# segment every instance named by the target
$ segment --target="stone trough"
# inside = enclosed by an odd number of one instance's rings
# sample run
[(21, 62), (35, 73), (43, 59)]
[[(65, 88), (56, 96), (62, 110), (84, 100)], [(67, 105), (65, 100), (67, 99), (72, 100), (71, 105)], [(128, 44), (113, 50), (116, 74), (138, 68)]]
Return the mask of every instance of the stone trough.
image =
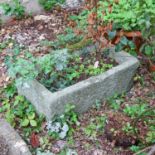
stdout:
[(52, 93), (41, 84), (38, 81), (34, 80), (30, 82), (24, 83), (22, 86), (18, 87), (18, 90), (19, 94), (23, 95), (35, 106), (37, 111), (45, 115), (47, 119), (51, 119), (56, 115), (62, 114), (64, 111), (65, 104), (69, 103), (74, 104), (75, 104), (76, 109), (75, 110), (80, 113), (87, 111), (96, 101), (97, 100), (103, 101), (117, 93), (118, 94), (120, 94), (127, 91), (131, 88), (133, 80), (133, 77), (139, 65), (139, 61), (134, 57), (124, 52), (117, 52), (119, 53), (114, 53), (112, 57), (117, 61), (119, 65), (97, 76), (91, 77), (85, 80), (68, 87), (60, 91), (53, 93)]
[[(11, 127), (9, 123), (7, 123), (4, 119), (0, 119), (0, 138), (1, 136), (4, 140), (8, 150), (6, 155), (31, 155), (31, 154), (26, 144), (21, 138), (17, 132)], [(0, 154), (2, 153), (1, 151), (3, 150), (0, 150)]]

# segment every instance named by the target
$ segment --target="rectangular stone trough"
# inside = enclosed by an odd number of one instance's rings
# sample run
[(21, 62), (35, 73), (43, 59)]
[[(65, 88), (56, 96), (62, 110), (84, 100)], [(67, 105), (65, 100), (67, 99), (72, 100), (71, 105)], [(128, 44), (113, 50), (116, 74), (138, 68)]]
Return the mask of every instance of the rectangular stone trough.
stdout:
[(131, 88), (133, 80), (133, 77), (139, 65), (139, 61), (134, 57), (124, 52), (113, 53), (113, 58), (117, 61), (119, 65), (97, 76), (91, 77), (85, 80), (68, 87), (60, 91), (53, 93), (52, 93), (36, 80), (26, 83), (25, 82), (22, 86), (18, 88), (18, 92), (22, 95), (23, 95), (35, 106), (37, 111), (45, 115), (47, 119), (51, 119), (56, 115), (62, 114), (64, 111), (65, 104), (70, 103), (75, 105), (76, 107), (76, 111), (80, 113), (87, 111), (94, 104), (96, 100), (100, 100), (103, 101), (115, 94), (119, 94), (127, 91)]

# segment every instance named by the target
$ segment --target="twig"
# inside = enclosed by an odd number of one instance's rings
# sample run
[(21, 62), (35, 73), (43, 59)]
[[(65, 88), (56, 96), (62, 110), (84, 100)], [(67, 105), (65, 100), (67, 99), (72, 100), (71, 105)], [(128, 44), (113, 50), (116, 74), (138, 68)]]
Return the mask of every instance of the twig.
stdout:
[[(134, 155), (137, 155), (145, 151), (147, 151), (147, 150), (152, 148), (152, 146), (149, 146), (141, 150), (136, 153), (132, 154)], [(150, 153), (150, 155), (151, 155), (151, 154)]]

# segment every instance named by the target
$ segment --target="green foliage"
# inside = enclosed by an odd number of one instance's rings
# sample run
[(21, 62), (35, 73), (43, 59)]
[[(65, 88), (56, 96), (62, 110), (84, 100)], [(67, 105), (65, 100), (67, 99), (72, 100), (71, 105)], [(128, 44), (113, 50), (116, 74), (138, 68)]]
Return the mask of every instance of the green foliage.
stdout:
[(87, 29), (86, 29), (88, 25), (88, 22), (86, 22), (88, 18), (88, 16), (90, 12), (91, 11), (85, 10), (84, 10), (78, 15), (73, 15), (69, 17), (70, 19), (76, 22), (78, 30), (79, 29), (81, 29), (85, 31), (86, 33), (87, 31)]
[[(2, 26), (3, 22), (1, 18), (0, 19), (0, 28)], [(0, 51), (1, 53), (1, 48)]]
[(135, 130), (138, 130), (136, 128), (132, 126), (128, 121), (123, 127), (122, 130), (127, 134), (133, 134), (134, 135), (135, 134)]
[(8, 71), (8, 72), (11, 77), (16, 79), (16, 83), (21, 84), (24, 82), (34, 79), (37, 77), (38, 73), (36, 69), (36, 67), (34, 63), (29, 61), (30, 60), (26, 60), (22, 58), (18, 58), (14, 64), (10, 65), (10, 67)]
[(97, 138), (95, 137), (99, 134), (102, 134), (104, 131), (104, 129), (107, 118), (106, 116), (99, 116), (95, 117), (94, 119), (92, 119), (90, 124), (84, 128), (84, 132), (87, 136), (93, 138)]
[[(101, 60), (100, 62), (96, 60), (96, 56), (94, 52), (92, 57), (90, 52), (89, 54), (88, 52), (87, 57), (85, 54), (82, 58), (81, 55), (75, 54), (70, 54), (67, 49), (56, 50), (51, 52), (50, 54), (47, 54), (42, 57), (33, 57), (29, 52), (25, 53), (25, 57), (23, 58), (22, 59), (19, 55), (21, 50), (18, 46), (15, 46), (12, 52), (12, 56), (8, 57), (6, 57), (6, 64), (8, 67), (8, 72), (10, 76), (14, 79), (15, 79), (17, 85), (20, 85), (25, 82), (35, 79), (39, 80), (43, 85), (53, 92), (60, 90), (74, 84), (80, 80), (81, 79), (82, 80), (87, 78), (91, 76), (95, 76), (104, 72), (109, 69), (113, 67), (113, 65), (111, 64), (106, 64)], [(82, 51), (80, 52), (86, 52), (84, 51), (86, 50)]]
[[(97, 75), (102, 73), (108, 69), (112, 68), (113, 65), (109, 64), (105, 64), (101, 62), (100, 66), (96, 68), (91, 64), (95, 64), (95, 58), (93, 61), (93, 58), (88, 57), (82, 60), (80, 57), (81, 56), (73, 56), (71, 57), (70, 57), (67, 63), (67, 66), (65, 66), (61, 69), (63, 70), (57, 70), (54, 65), (53, 67), (49, 67), (48, 74), (48, 76), (44, 71), (44, 76), (40, 76), (43, 77), (41, 80), (40, 78), (41, 83), (42, 83), (49, 89), (53, 92), (53, 91), (57, 91), (64, 88), (74, 84), (82, 77), (85, 79), (88, 77)], [(42, 66), (45, 66), (46, 70), (48, 68), (48, 64), (44, 65), (42, 63)], [(50, 72), (50, 68), (54, 68), (51, 70)], [(45, 77), (49, 77), (48, 78), (44, 78)], [(62, 55), (59, 56), (62, 57)], [(88, 59), (90, 58), (90, 60)], [(59, 64), (60, 66), (60, 63)]]
[(61, 48), (67, 48), (68, 45), (70, 45), (80, 42), (83, 38), (83, 36), (81, 35), (76, 35), (73, 31), (72, 29), (68, 28), (65, 29), (65, 34), (61, 34), (57, 36), (57, 40), (51, 43), (51, 46), (56, 49)]
[(155, 72), (153, 72), (152, 75), (154, 82), (155, 80)]
[(136, 146), (134, 145), (130, 147), (130, 150), (134, 152), (135, 154), (140, 155), (147, 155), (148, 154), (147, 151), (141, 152), (141, 151), (146, 148), (143, 146), (144, 147), (140, 146)]
[(54, 68), (58, 71), (62, 70), (67, 64), (69, 56), (66, 49), (61, 49), (63, 50), (53, 52), (53, 53), (40, 58), (34, 58), (30, 53), (26, 53), (26, 54), (25, 58), (22, 58), (18, 57), (20, 50), (19, 48), (15, 47), (12, 52), (13, 54), (13, 56), (7, 57), (5, 62), (9, 69), (8, 70), (9, 75), (13, 78), (16, 79), (16, 83), (19, 85), (30, 80), (31, 80), (35, 79), (38, 75), (42, 73), (46, 75), (50, 72), (52, 72)]
[(55, 5), (59, 5), (64, 3), (66, 1), (64, 0), (39, 0), (39, 2), (43, 7), (46, 11), (50, 11)]
[(51, 76), (51, 79), (47, 79), (47, 81), (42, 79), (41, 80), (44, 84), (44, 81), (46, 86), (46, 81), (48, 86), (49, 82), (54, 80), (57, 76), (56, 72), (60, 72), (61, 71), (65, 68), (67, 67), (68, 61), (68, 60), (70, 56), (67, 51), (67, 49), (63, 49), (61, 50), (53, 51), (52, 54), (49, 54), (39, 58), (35, 60), (35, 62), (36, 66), (40, 66), (39, 67), (38, 73), (42, 74), (42, 77), (46, 76), (52, 74), (54, 79), (53, 80)]
[(132, 118), (135, 118), (139, 116), (143, 113), (148, 109), (148, 106), (145, 104), (136, 104), (129, 106), (128, 105), (123, 109), (125, 110), (123, 110), (125, 114), (126, 114)]
[(91, 76), (94, 76), (100, 74), (104, 72), (108, 69), (112, 68), (113, 65), (111, 64), (107, 64), (101, 63), (102, 68), (101, 66), (101, 68), (95, 68), (93, 65), (89, 65), (87, 69), (86, 68), (85, 73)]
[(97, 134), (96, 124), (90, 123), (92, 124), (90, 124), (84, 129), (84, 133), (89, 137), (94, 137), (95, 138)]
[(99, 100), (97, 100), (96, 99), (95, 104), (93, 107), (98, 110), (101, 108), (102, 104), (103, 103)]
[(67, 104), (65, 108), (65, 112), (61, 116), (57, 116), (51, 121), (47, 122), (47, 129), (49, 133), (49, 135), (50, 135), (55, 138), (59, 139), (63, 139), (66, 138), (67, 134), (69, 136), (71, 136), (74, 131), (73, 127), (71, 126), (75, 125), (79, 125), (78, 119), (78, 115), (74, 111), (75, 106), (70, 104)]
[(8, 46), (8, 42), (4, 42), (0, 43), (0, 52), (2, 52), (2, 50), (6, 48)]
[(14, 83), (13, 82), (9, 84), (8, 83), (7, 87), (4, 88), (4, 92), (7, 98), (11, 98), (14, 97), (14, 96), (17, 92), (17, 90)]
[(13, 4), (5, 3), (3, 3), (0, 5), (4, 11), (5, 15), (7, 15), (12, 16), (12, 15), (16, 17), (17, 19), (21, 19), (24, 15), (25, 13), (25, 9), (23, 5), (22, 7), (20, 0), (12, 0)]
[(132, 125), (134, 126), (130, 128), (130, 126), (123, 128), (127, 131), (127, 129), (128, 129), (134, 130), (135, 134), (136, 132), (138, 137), (138, 132), (136, 131), (139, 131), (135, 128), (137, 123), (137, 122), (142, 121), (147, 127), (147, 133), (144, 141), (144, 139), (140, 142), (143, 144), (151, 144), (155, 142), (154, 140), (155, 138), (155, 130), (154, 119), (153, 119), (155, 116), (155, 109), (154, 107), (150, 107), (146, 104), (142, 103), (144, 104), (137, 104), (130, 106), (126, 106), (124, 110), (123, 109), (124, 113), (125, 113), (133, 119)]
[(147, 143), (155, 143), (155, 126), (153, 131), (150, 131), (147, 133), (146, 140)]
[(118, 94), (115, 95), (109, 99), (108, 100), (108, 104), (110, 107), (111, 108), (115, 110), (119, 110), (121, 105), (124, 101), (123, 97), (124, 97), (123, 93), (122, 95), (116, 95)]
[[(117, 2), (116, 4), (115, 0), (110, 0), (112, 1), (102, 1), (98, 2), (100, 3), (98, 10), (98, 18), (100, 19), (105, 23), (113, 22), (113, 28), (114, 30), (118, 30), (122, 29), (128, 31), (132, 31), (136, 30), (141, 31), (144, 39), (145, 39), (145, 43), (142, 45), (141, 50), (145, 54), (148, 56), (153, 56), (155, 51), (155, 43), (153, 37), (154, 35), (155, 37), (155, 29), (154, 31), (155, 19), (154, 21), (155, 14), (154, 9), (155, 11), (155, 2), (152, 0), (147, 0), (149, 1), (143, 0), (119, 0), (118, 4)], [(112, 12), (109, 12), (109, 7), (107, 6), (111, 6), (112, 8)], [(103, 16), (103, 9), (106, 12)], [(118, 44), (119, 48), (121, 47), (120, 43), (119, 45)]]
[(134, 81), (137, 82), (139, 82), (142, 86), (146, 85), (144, 83), (144, 77), (140, 75), (136, 74), (135, 78), (134, 76)]
[(151, 144), (155, 143), (155, 120), (154, 122), (155, 114), (155, 107), (151, 107), (147, 109), (137, 118), (137, 121), (136, 119), (135, 124), (140, 120), (144, 121), (148, 128), (148, 130), (144, 144)]
[[(136, 146), (134, 145), (130, 147), (130, 150), (136, 153), (140, 151), (141, 150), (143, 149), (139, 146)], [(147, 154), (143, 152), (138, 154), (136, 155), (145, 155)]]
[[(119, 3), (116, 3), (115, 0), (110, 0), (112, 1), (100, 1), (100, 6), (98, 10), (99, 12), (99, 17), (103, 19), (104, 22), (114, 21), (114, 27), (117, 29), (121, 29), (123, 28), (125, 30), (139, 30), (143, 29), (142, 25), (140, 24), (144, 23), (145, 24), (145, 28), (151, 25), (150, 24), (149, 18), (153, 18), (155, 14), (154, 10), (155, 8), (155, 2), (152, 0), (147, 1), (143, 0), (120, 0)], [(110, 13), (108, 9), (109, 4), (110, 5), (112, 6), (112, 12)], [(103, 11), (103, 8), (106, 13), (106, 15), (102, 15), (104, 14), (100, 11)], [(150, 15), (152, 16), (149, 16)]]
[(48, 135), (46, 135), (44, 136), (39, 138), (40, 146), (40, 150), (44, 150), (47, 149), (45, 148), (50, 149), (50, 139)]
[(58, 155), (78, 155), (78, 154), (75, 150), (66, 148), (65, 149), (61, 151)]
[(125, 37), (121, 37), (120, 41), (115, 47), (115, 51), (118, 52), (124, 50), (135, 56), (137, 56), (136, 51), (136, 47), (134, 43), (132, 42), (134, 41), (129, 40)]
[(26, 135), (29, 135), (32, 131), (36, 131), (37, 132), (40, 130), (41, 124), (43, 120), (43, 116), (38, 116), (36, 113), (34, 108), (23, 96), (15, 95), (16, 94), (13, 86), (9, 85), (5, 90), (6, 96), (9, 97), (13, 97), (11, 98), (4, 98), (2, 104), (2, 105), (0, 108), (0, 112), (3, 112), (7, 121), (14, 127), (24, 127), (23, 130)]

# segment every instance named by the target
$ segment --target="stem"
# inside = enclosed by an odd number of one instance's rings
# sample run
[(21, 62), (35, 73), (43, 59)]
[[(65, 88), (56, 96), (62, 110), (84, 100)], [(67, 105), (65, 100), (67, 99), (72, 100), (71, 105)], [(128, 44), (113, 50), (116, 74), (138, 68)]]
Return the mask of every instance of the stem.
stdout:
[(150, 107), (152, 108), (149, 108), (139, 115), (133, 122), (134, 131), (137, 137), (139, 137), (137, 131), (135, 130), (136, 126), (137, 123), (140, 118), (141, 120), (148, 116), (154, 116), (149, 113), (147, 113), (153, 111), (155, 107)]
[[(141, 150), (134, 154), (132, 155), (138, 155), (143, 152), (146, 151), (147, 151), (147, 150), (152, 148), (152, 146), (149, 146)], [(152, 155), (153, 155), (153, 154), (152, 153)]]

